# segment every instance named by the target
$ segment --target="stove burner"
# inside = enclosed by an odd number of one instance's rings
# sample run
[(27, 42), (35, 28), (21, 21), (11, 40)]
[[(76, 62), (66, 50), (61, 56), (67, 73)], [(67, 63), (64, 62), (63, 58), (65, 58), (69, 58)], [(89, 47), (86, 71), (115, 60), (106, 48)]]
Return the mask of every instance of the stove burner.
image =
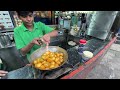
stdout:
[(67, 68), (62, 68), (57, 71), (58, 72), (53, 72), (52, 74), (48, 75), (45, 76), (45, 79), (54, 79), (58, 78), (63, 75), (68, 73), (68, 72), (72, 70), (70, 67), (65, 67)]
[(73, 66), (67, 63), (62, 66), (56, 69), (52, 70), (44, 71), (36, 69), (34, 69), (34, 77), (37, 79), (54, 79), (58, 78), (62, 75), (67, 73), (72, 70)]

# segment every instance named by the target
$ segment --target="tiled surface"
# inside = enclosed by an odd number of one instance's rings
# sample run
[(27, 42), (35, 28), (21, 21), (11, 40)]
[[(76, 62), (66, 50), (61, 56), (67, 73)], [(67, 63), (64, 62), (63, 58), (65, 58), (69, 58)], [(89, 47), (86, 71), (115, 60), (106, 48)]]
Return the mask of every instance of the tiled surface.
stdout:
[(106, 54), (98, 65), (96, 65), (96, 67), (87, 75), (86, 79), (120, 79), (120, 45), (118, 44), (113, 44)]

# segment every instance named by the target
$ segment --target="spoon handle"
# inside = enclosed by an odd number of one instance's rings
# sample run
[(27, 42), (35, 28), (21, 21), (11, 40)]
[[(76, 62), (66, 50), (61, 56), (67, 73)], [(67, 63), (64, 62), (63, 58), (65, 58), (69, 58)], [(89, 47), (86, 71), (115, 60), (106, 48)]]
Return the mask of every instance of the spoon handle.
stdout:
[(46, 51), (48, 51), (48, 48), (49, 44), (47, 42), (46, 47)]

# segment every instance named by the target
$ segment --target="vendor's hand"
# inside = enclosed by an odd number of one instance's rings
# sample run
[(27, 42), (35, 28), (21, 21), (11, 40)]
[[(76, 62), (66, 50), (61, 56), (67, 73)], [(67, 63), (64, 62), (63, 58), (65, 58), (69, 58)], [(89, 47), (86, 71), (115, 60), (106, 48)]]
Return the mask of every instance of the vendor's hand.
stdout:
[(3, 76), (4, 76), (9, 72), (1, 70), (0, 70), (0, 77)]
[(42, 43), (38, 42), (42, 39), (38, 38), (35, 38), (34, 41), (33, 39), (31, 43), (33, 44), (42, 45)]
[(32, 64), (26, 64), (26, 66), (32, 66)]
[(45, 34), (42, 38), (42, 40), (45, 44), (49, 44), (50, 42), (50, 35), (49, 34)]

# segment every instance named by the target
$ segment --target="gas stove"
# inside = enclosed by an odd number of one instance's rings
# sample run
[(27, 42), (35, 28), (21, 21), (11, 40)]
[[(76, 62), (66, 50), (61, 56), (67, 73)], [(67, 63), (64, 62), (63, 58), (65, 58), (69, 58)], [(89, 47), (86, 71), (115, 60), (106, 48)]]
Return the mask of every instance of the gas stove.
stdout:
[[(81, 59), (82, 61), (82, 57), (78, 54), (76, 46), (76, 47), (71, 48), (67, 49), (68, 57), (68, 59), (66, 63), (62, 66), (56, 69), (48, 71), (44, 71), (36, 70), (29, 66), (26, 66), (16, 70), (12, 71), (11, 71), (4, 77), (1, 78), (5, 79), (58, 79), (63, 77), (79, 67), (82, 64)], [(90, 47), (86, 50), (93, 52), (95, 56), (96, 54), (106, 43), (105, 43), (102, 41), (97, 40), (95, 39), (96, 40), (91, 40), (87, 42), (86, 47)]]
[[(43, 79), (57, 79), (61, 78), (66, 75), (68, 74), (79, 67), (81, 64), (85, 64), (81, 62), (82, 58), (81, 55), (78, 54), (77, 47), (79, 46), (77, 46), (67, 49), (68, 57), (69, 55), (67, 63), (65, 64), (61, 67), (51, 71), (45, 71), (41, 72), (41, 76), (38, 78)], [(94, 52), (94, 54), (100, 50), (97, 49), (101, 49), (105, 43), (103, 43), (103, 41), (98, 40), (94, 39), (90, 41), (88, 41), (88, 44), (87, 42), (86, 47), (89, 47), (85, 49), (92, 52)]]
[(80, 65), (78, 64), (80, 63), (76, 64), (76, 66), (73, 66), (69, 64), (65, 64), (59, 68), (53, 70), (47, 71), (34, 70), (34, 75), (35, 79), (59, 79), (64, 76), (68, 74), (74, 70), (76, 68), (74, 67), (78, 68), (76, 67)]
[(72, 66), (68, 64), (65, 64), (59, 68), (53, 70), (47, 71), (40, 71), (41, 74), (38, 75), (41, 75), (37, 78), (44, 79), (57, 79), (64, 75), (68, 74), (72, 69)]

